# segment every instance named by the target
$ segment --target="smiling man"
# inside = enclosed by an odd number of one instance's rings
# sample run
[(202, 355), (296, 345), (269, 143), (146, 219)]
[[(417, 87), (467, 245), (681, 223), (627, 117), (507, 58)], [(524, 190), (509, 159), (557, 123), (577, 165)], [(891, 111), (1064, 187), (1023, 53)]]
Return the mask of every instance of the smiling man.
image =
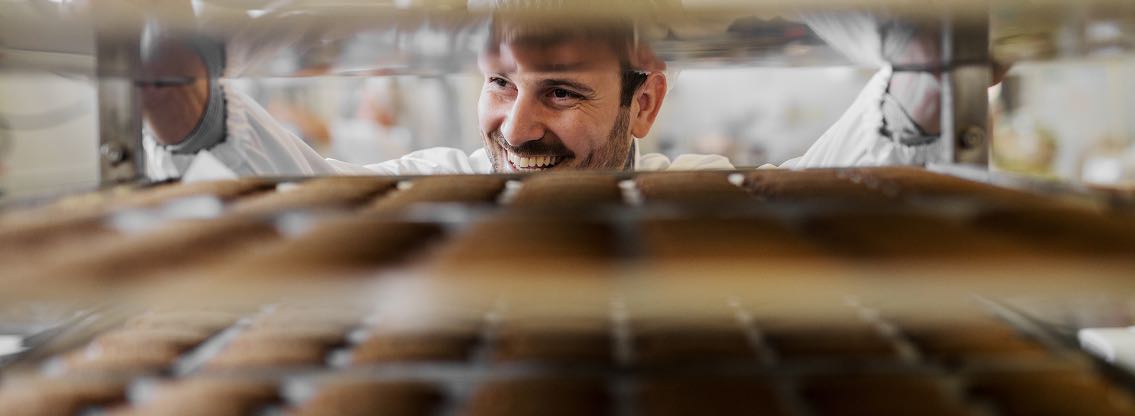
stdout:
[(649, 131), (661, 107), (666, 91), (666, 77), (661, 71), (633, 66), (630, 58), (636, 46), (625, 41), (632, 38), (628, 33), (619, 33), (619, 27), (583, 29), (537, 29), (530, 25), (510, 27), (505, 33), (495, 33), (500, 42), (492, 42), (478, 63), (485, 80), (478, 106), (479, 124), (486, 151), (495, 172), (577, 169), (623, 170), (636, 168), (636, 144), (633, 137), (644, 137)]

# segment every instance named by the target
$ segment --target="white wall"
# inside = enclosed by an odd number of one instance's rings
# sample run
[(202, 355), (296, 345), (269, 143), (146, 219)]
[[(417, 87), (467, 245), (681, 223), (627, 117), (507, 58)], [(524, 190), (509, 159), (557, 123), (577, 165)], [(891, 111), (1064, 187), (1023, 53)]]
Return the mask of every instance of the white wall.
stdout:
[(874, 71), (850, 67), (818, 67), (766, 68), (685, 69), (671, 83), (675, 85), (667, 97), (655, 127), (643, 145), (645, 151), (663, 151), (671, 156), (684, 153), (711, 153), (727, 155), (737, 166), (758, 166), (765, 163), (781, 163), (788, 159), (802, 155), (815, 140), (834, 123), (853, 101)]
[(1089, 182), (1105, 185), (1135, 185), (1135, 118), (1130, 116), (1135, 105), (1135, 58), (1107, 58), (1018, 64), (1010, 72), (1003, 86), (994, 90), (995, 115), (994, 120), (994, 166), (999, 169)]
[(93, 82), (86, 79), (72, 79), (50, 74), (26, 74), (0, 73), (0, 122), (7, 126), (0, 125), (0, 133), (8, 136), (10, 143), (0, 154), (0, 187), (4, 192), (2, 199), (40, 194), (48, 194), (94, 186), (98, 183), (96, 94)]

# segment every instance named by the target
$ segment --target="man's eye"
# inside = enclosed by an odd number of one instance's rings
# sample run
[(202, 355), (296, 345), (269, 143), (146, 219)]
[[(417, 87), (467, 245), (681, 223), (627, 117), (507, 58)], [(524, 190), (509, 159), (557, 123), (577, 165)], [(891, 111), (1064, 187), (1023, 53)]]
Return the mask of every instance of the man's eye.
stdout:
[(576, 93), (566, 89), (560, 88), (556, 88), (551, 91), (551, 95), (557, 99), (580, 98), (580, 95)]
[(498, 87), (503, 88), (507, 87), (509, 85), (508, 81), (502, 78), (497, 77), (493, 77), (489, 79), (489, 82), (493, 84)]

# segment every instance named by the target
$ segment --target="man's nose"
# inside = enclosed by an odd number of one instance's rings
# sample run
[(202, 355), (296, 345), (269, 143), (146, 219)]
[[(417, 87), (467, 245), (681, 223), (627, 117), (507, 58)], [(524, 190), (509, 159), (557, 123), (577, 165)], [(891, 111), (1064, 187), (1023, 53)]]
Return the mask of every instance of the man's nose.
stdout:
[(501, 133), (508, 144), (515, 147), (530, 141), (540, 140), (545, 134), (545, 126), (543, 122), (543, 111), (538, 101), (530, 97), (525, 97), (522, 93), (515, 101), (501, 128)]

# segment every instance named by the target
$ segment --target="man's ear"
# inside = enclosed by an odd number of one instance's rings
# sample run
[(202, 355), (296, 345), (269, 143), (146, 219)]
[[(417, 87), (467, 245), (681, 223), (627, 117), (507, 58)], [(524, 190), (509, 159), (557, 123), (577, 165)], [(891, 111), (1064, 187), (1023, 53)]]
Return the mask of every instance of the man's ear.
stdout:
[(651, 72), (643, 84), (636, 93), (631, 106), (631, 118), (630, 123), (631, 133), (634, 137), (643, 138), (648, 134), (659, 112), (667, 90), (667, 81), (665, 75), (661, 72)]

